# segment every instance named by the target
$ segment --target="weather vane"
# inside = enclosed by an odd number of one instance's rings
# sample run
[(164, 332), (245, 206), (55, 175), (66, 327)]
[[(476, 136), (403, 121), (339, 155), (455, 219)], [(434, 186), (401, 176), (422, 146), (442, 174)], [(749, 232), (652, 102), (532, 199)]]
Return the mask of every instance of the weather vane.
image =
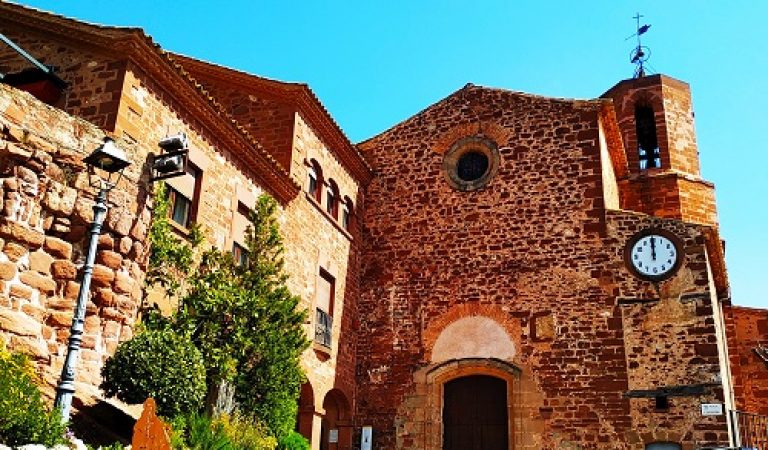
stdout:
[(637, 36), (637, 45), (630, 53), (630, 59), (631, 63), (637, 65), (634, 74), (634, 78), (639, 78), (645, 76), (645, 69), (644, 64), (650, 57), (651, 52), (649, 48), (642, 45), (641, 42), (641, 36), (647, 32), (651, 26), (650, 24), (640, 25), (640, 20), (643, 16), (638, 13), (633, 17), (636, 21), (637, 31), (633, 34), (625, 39), (625, 41), (633, 37)]

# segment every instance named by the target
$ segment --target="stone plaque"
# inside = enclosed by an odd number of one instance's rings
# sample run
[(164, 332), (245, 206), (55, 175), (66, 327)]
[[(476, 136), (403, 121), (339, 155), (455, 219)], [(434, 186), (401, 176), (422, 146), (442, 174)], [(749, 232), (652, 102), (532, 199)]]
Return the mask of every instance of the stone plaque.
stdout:
[(718, 416), (723, 414), (723, 405), (719, 403), (708, 403), (704, 404), (701, 404), (701, 412), (703, 416)]

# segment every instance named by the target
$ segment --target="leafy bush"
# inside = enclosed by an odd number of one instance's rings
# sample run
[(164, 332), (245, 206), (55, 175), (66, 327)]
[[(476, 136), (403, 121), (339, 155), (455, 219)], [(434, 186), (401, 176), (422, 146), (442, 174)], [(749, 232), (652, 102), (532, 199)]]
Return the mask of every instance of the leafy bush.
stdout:
[(171, 423), (173, 430), (171, 441), (172, 447), (176, 449), (213, 450), (239, 450), (226, 433), (223, 426), (215, 423), (208, 416), (196, 413), (191, 413), (193, 414), (177, 416)]
[(39, 390), (34, 383), (33, 372), (27, 358), (20, 354), (12, 354), (6, 351), (0, 340), (0, 443), (10, 446), (16, 446), (33, 443), (51, 447), (57, 444), (65, 443), (64, 435), (67, 423), (62, 422), (60, 415), (55, 411), (50, 412), (45, 409)]
[(296, 431), (293, 431), (281, 438), (278, 443), (278, 450), (310, 450), (310, 445), (309, 441)]
[(277, 439), (270, 435), (269, 430), (266, 426), (257, 420), (247, 418), (239, 413), (235, 413), (231, 415), (222, 414), (214, 419), (214, 424), (221, 426), (226, 435), (231, 439), (236, 446), (244, 450), (274, 450), (277, 445)]
[(138, 334), (132, 339), (120, 345), (115, 354), (107, 360), (102, 370), (104, 380), (100, 386), (107, 396), (115, 396), (128, 403), (140, 403), (149, 397), (155, 398), (159, 414), (168, 417), (198, 409), (202, 403), (206, 393), (205, 370), (201, 354), (185, 335), (175, 333), (170, 330), (146, 330)]

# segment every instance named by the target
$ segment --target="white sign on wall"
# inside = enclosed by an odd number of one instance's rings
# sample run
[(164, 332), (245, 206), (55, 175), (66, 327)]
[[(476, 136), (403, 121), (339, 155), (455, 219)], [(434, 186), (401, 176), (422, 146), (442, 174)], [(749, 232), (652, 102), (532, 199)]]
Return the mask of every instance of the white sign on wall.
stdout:
[(362, 428), (361, 439), (361, 450), (372, 450), (372, 427), (367, 426)]
[(338, 429), (332, 429), (330, 430), (329, 431), (329, 443), (338, 443)]
[(706, 403), (701, 405), (701, 412), (703, 416), (716, 416), (723, 415), (723, 405), (719, 403)]

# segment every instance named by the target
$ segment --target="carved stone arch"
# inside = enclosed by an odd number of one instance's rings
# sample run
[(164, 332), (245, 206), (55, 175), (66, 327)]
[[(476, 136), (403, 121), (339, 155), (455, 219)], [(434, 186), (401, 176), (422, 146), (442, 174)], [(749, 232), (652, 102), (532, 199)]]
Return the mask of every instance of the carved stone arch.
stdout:
[[(519, 320), (513, 317), (499, 306), (495, 305), (461, 304), (453, 307), (428, 324), (422, 335), (427, 360), (437, 362), (433, 355), (434, 346), (447, 328), (461, 319), (473, 317), (486, 319), (495, 323), (505, 332), (515, 349), (520, 349), (521, 326)], [(464, 354), (464, 358), (481, 356), (486, 357), (498, 357), (498, 355), (485, 354), (481, 355), (471, 355)], [(513, 361), (514, 357), (509, 359)]]

